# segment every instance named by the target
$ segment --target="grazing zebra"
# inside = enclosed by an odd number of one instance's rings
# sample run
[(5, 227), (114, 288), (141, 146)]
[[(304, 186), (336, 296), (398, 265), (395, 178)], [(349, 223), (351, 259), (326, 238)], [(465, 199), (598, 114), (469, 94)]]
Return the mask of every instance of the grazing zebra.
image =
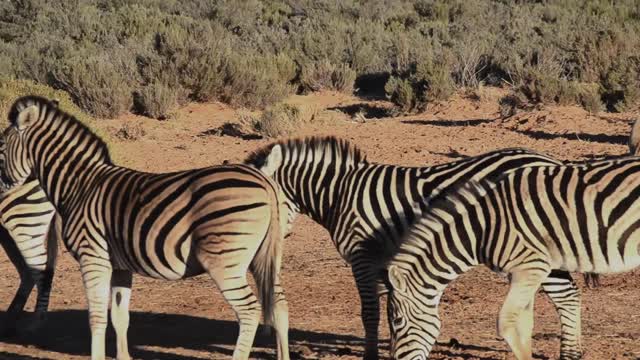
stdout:
[[(530, 167), (513, 170), (494, 182), (486, 180), (479, 183), (473, 182), (435, 202), (430, 211), (413, 226), (387, 265), (390, 290), (389, 314), (391, 326), (393, 356), (398, 359), (426, 359), (439, 333), (440, 323), (437, 310), (440, 298), (447, 284), (475, 265), (484, 264), (495, 271), (508, 274), (510, 281), (510, 289), (499, 315), (498, 330), (519, 360), (531, 358), (531, 337), (533, 325), (533, 301), (537, 289), (553, 269), (582, 272), (609, 273), (628, 271), (640, 265), (640, 158), (623, 159), (571, 165)], [(577, 356), (564, 356), (563, 359), (577, 359)]]
[[(437, 166), (417, 168), (368, 163), (361, 151), (346, 141), (330, 137), (313, 137), (279, 142), (260, 149), (248, 157), (245, 163), (252, 164), (273, 177), (287, 195), (290, 225), (298, 212), (305, 213), (328, 230), (335, 245), (342, 257), (351, 265), (361, 300), (361, 311), (365, 334), (365, 359), (376, 359), (378, 355), (379, 295), (385, 291), (381, 286), (380, 268), (383, 260), (380, 252), (388, 246), (396, 245), (407, 227), (426, 210), (429, 199), (461, 182), (472, 179), (495, 178), (508, 170), (527, 165), (560, 164), (555, 159), (522, 149), (508, 149)], [(544, 289), (558, 310), (562, 324), (561, 353), (567, 355), (580, 354), (580, 295), (568, 272), (554, 271), (544, 284)]]
[(0, 229), (0, 244), (5, 250), (9, 259), (15, 266), (20, 278), (20, 285), (7, 311), (3, 332), (11, 335), (16, 329), (17, 318), (24, 307), (33, 287), (37, 285), (38, 294), (35, 309), (35, 320), (30, 323), (27, 330), (34, 331), (43, 325), (46, 317), (52, 283), (57, 252), (57, 245), (54, 228), (50, 226), (55, 212), (53, 207), (40, 187), (37, 179), (11, 190), (0, 194), (0, 221), (3, 225)]
[[(276, 290), (281, 260), (282, 233), (286, 224), (284, 198), (275, 183), (255, 168), (243, 165), (216, 166), (193, 170), (161, 174), (144, 173), (114, 165), (111, 161), (106, 144), (75, 118), (57, 108), (45, 98), (30, 96), (16, 100), (9, 113), (10, 127), (5, 131), (0, 149), (4, 162), (1, 170), (4, 184), (9, 188), (21, 184), (33, 174), (61, 217), (61, 236), (66, 247), (79, 263), (89, 306), (92, 359), (104, 359), (108, 304), (111, 291), (111, 315), (117, 338), (117, 359), (130, 359), (126, 335), (129, 319), (128, 310), (133, 272), (158, 279), (177, 280), (207, 272), (211, 276), (238, 318), (240, 329), (233, 359), (247, 359), (263, 308), (265, 322), (274, 326), (278, 340), (278, 358), (288, 359), (288, 319), (286, 302), (280, 289)], [(246, 273), (250, 268), (259, 290), (260, 303), (248, 284)]]

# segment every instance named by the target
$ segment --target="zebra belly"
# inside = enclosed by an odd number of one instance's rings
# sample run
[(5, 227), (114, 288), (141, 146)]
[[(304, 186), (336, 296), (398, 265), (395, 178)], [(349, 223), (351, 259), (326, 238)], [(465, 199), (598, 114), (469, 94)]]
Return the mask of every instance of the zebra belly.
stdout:
[[(199, 264), (195, 258), (192, 243), (192, 235), (190, 235), (180, 244), (180, 239), (172, 237), (166, 239), (160, 251), (156, 248), (156, 261), (152, 264), (157, 271), (161, 274), (163, 279), (170, 280), (178, 280), (187, 277), (187, 274), (197, 273), (197, 269), (194, 269), (194, 266)], [(190, 269), (188, 265), (191, 262), (192, 268)], [(200, 274), (203, 269), (200, 266)]]
[(624, 243), (617, 241), (609, 241), (605, 254), (605, 250), (598, 246), (592, 246), (592, 253), (591, 257), (585, 254), (586, 249), (582, 248), (583, 252), (578, 258), (572, 254), (561, 254), (555, 247), (550, 248), (551, 258), (551, 267), (572, 272), (587, 272), (604, 274), (607, 273), (617, 273), (630, 271), (640, 266), (640, 237), (635, 237)]
[(631, 238), (625, 243), (620, 242), (614, 246), (609, 246), (608, 253), (609, 264), (605, 267), (596, 267), (596, 272), (607, 272), (614, 273), (631, 271), (640, 265), (640, 236), (636, 236)]

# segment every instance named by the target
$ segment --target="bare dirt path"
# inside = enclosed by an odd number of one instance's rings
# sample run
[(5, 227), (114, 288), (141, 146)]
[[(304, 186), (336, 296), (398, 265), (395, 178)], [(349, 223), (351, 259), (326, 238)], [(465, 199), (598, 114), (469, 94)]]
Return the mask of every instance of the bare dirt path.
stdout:
[[(425, 113), (411, 117), (370, 119), (361, 124), (339, 111), (362, 107), (374, 114), (382, 102), (366, 102), (356, 98), (329, 93), (291, 99), (295, 103), (338, 109), (321, 111), (317, 117), (324, 120), (305, 125), (294, 135), (329, 134), (348, 138), (363, 149), (372, 161), (409, 165), (424, 165), (445, 162), (499, 148), (519, 146), (539, 150), (564, 159), (579, 159), (597, 155), (625, 153), (632, 114), (590, 115), (577, 108), (552, 108), (515, 116), (505, 121), (497, 119), (497, 101), (478, 102), (458, 97)], [(306, 218), (300, 218), (286, 244), (284, 267), (284, 284), (290, 305), (292, 351), (294, 358), (315, 359), (358, 359), (362, 353), (362, 330), (359, 318), (359, 304), (350, 269), (335, 251), (326, 231)], [(143, 359), (205, 359), (230, 357), (237, 330), (233, 314), (209, 278), (202, 276), (181, 282), (164, 282), (135, 277), (131, 311), (130, 344), (133, 357)], [(184, 169), (220, 163), (224, 160), (240, 161), (249, 153), (270, 140), (245, 140), (235, 137), (211, 135), (222, 123), (236, 120), (234, 111), (220, 104), (192, 104), (181, 110), (176, 119), (163, 122), (132, 116), (100, 123), (109, 133), (114, 134), (126, 123), (139, 124), (146, 134), (136, 142), (114, 139), (112, 149), (121, 164), (140, 170), (159, 172)], [(441, 311), (444, 329), (431, 359), (512, 359), (506, 345), (496, 336), (495, 319), (507, 289), (505, 280), (480, 267), (462, 276), (445, 294)], [(583, 339), (587, 359), (640, 359), (640, 278), (637, 273), (605, 277), (603, 289), (583, 291)], [(47, 327), (39, 338), (23, 336), (0, 340), (0, 359), (86, 359), (89, 353), (89, 333), (85, 301), (77, 265), (67, 253), (59, 258), (52, 299), (51, 317)], [(540, 359), (557, 358), (559, 350), (559, 325), (555, 311), (542, 294), (536, 301), (535, 356)], [(4, 253), (0, 253), (0, 309), (6, 309), (18, 285), (17, 275)], [(254, 358), (273, 357), (274, 341), (264, 334), (257, 341)], [(114, 333), (108, 334), (108, 355), (115, 356)], [(388, 332), (384, 323), (382, 333), (386, 355)]]

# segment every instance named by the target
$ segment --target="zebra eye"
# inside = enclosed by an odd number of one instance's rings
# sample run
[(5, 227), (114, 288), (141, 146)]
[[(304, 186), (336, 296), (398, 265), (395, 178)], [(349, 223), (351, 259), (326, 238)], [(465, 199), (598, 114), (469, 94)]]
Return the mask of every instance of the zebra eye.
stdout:
[(402, 316), (394, 319), (392, 324), (394, 328), (399, 328), (404, 326), (405, 322), (404, 316), (403, 318)]

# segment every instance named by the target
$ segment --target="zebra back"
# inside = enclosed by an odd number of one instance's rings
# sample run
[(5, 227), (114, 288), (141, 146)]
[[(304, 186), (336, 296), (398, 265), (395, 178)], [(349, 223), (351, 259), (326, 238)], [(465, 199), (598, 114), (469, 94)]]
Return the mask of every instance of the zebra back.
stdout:
[(312, 137), (308, 138), (286, 140), (269, 145), (255, 152), (245, 160), (273, 177), (286, 194), (291, 215), (290, 224), (296, 212), (307, 214), (329, 231), (341, 255), (350, 262), (355, 253), (363, 249), (370, 254), (384, 252), (395, 248), (399, 239), (420, 214), (428, 208), (430, 202), (440, 194), (466, 181), (498, 177), (508, 170), (520, 167), (547, 164), (560, 164), (560, 162), (546, 155), (519, 148), (499, 150), (449, 163), (427, 167), (409, 167), (372, 163), (368, 161), (362, 151), (345, 140), (332, 137)]
[(436, 256), (428, 245), (435, 242), (447, 244), (447, 249), (436, 255), (444, 259), (462, 261), (471, 266), (481, 262), (499, 271), (507, 270), (508, 258), (514, 258), (514, 244), (521, 244), (531, 250), (544, 255), (554, 268), (564, 268), (570, 271), (603, 273), (627, 271), (640, 265), (638, 232), (640, 225), (640, 158), (630, 158), (555, 166), (537, 166), (515, 169), (494, 180), (470, 181), (433, 201), (428, 212), (412, 227), (401, 243), (397, 259), (411, 255), (426, 257)]

